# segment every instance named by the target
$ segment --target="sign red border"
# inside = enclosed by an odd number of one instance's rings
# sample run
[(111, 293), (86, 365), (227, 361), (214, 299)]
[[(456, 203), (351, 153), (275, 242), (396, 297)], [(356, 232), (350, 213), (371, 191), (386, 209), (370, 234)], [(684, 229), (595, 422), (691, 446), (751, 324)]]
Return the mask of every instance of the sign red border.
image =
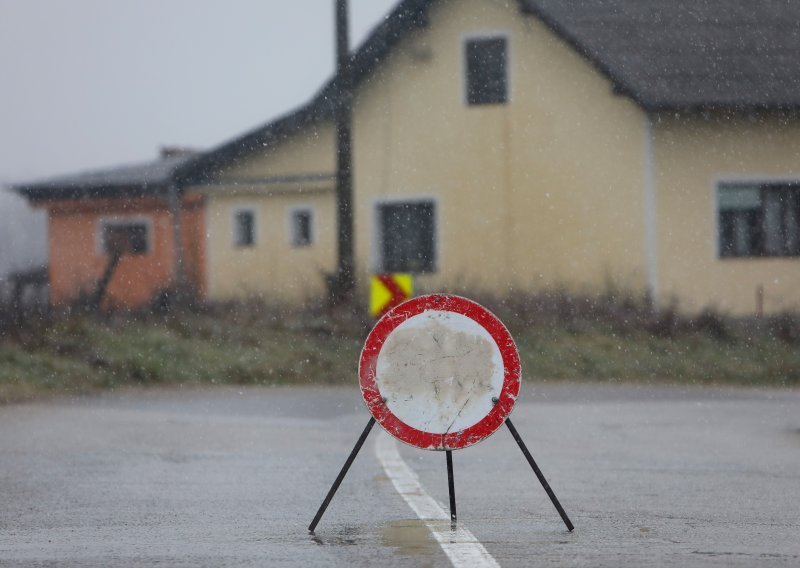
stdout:
[[(500, 428), (513, 408), (519, 393), (521, 369), (519, 357), (514, 341), (507, 329), (497, 317), (482, 306), (471, 300), (459, 296), (432, 294), (411, 299), (395, 307), (380, 318), (369, 334), (362, 350), (359, 365), (359, 377), (362, 396), (370, 413), (383, 428), (401, 441), (422, 449), (445, 450), (460, 449), (482, 441)], [(462, 431), (444, 434), (432, 433), (419, 430), (403, 422), (392, 413), (384, 402), (376, 381), (376, 367), (379, 354), (388, 336), (404, 321), (428, 310), (450, 311), (468, 317), (480, 325), (490, 334), (500, 351), (504, 368), (504, 380), (498, 400), (483, 419)]]

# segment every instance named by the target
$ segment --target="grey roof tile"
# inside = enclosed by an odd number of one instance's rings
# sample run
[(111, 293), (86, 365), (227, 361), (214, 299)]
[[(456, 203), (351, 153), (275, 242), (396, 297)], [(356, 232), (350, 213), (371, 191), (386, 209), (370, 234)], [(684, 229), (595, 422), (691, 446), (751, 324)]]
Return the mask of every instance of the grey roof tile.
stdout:
[(88, 197), (108, 197), (122, 195), (150, 195), (163, 192), (169, 184), (177, 168), (192, 158), (188, 154), (163, 158), (155, 161), (145, 163), (92, 171), (71, 175), (55, 177), (37, 182), (15, 185), (14, 189), (30, 199), (66, 199)]
[(619, 91), (630, 96), (647, 110), (677, 110), (722, 109), (741, 111), (760, 109), (800, 109), (800, 2), (779, 0), (520, 0), (524, 10), (540, 18), (611, 78)]

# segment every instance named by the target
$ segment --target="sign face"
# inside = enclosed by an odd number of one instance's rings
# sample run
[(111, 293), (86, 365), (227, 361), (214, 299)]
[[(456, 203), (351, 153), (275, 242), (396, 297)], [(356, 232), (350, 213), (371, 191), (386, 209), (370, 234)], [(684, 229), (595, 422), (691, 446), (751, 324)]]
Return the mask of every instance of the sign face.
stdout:
[(440, 450), (460, 449), (481, 441), (501, 427), (516, 402), (520, 386), (520, 365), (518, 352), (509, 332), (496, 316), (475, 302), (458, 296), (434, 294), (415, 298), (396, 306), (380, 319), (370, 333), (361, 354), (359, 372), (361, 392), (369, 411), (381, 426), (399, 440), (423, 449)]
[(413, 276), (410, 274), (396, 273), (394, 274), (386, 274), (374, 275), (371, 277), (370, 292), (370, 314), (374, 317), (380, 317), (393, 308), (410, 298), (413, 294)]

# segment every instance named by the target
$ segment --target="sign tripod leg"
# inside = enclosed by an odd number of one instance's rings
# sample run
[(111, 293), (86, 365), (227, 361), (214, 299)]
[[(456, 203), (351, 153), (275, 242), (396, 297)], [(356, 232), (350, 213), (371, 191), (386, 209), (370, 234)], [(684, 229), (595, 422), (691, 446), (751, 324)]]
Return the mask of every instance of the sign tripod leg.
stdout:
[(456, 505), (454, 483), (452, 452), (451, 450), (446, 450), (446, 456), (448, 479), (449, 497), (450, 509), (451, 523), (455, 524), (457, 520)]
[(309, 532), (313, 533), (319, 521), (323, 515), (334, 495), (360, 450), (376, 421), (374, 417), (371, 417), (367, 425), (359, 438), (324, 500), (308, 528)]
[(506, 418), (506, 424), (527, 460), (561, 517), (569, 531), (573, 531), (574, 527), (572, 523), (558, 500), (532, 456), (523, 441), (521, 437), (509, 418)]

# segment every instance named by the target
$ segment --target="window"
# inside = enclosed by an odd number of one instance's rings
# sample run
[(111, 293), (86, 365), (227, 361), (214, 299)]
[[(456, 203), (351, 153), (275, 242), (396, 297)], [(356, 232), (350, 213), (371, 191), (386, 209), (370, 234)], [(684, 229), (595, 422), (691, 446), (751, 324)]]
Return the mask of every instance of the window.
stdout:
[(507, 40), (503, 37), (468, 39), (465, 44), (466, 97), (468, 105), (501, 104), (507, 102)]
[(800, 184), (721, 184), (718, 190), (719, 230), (719, 249), (721, 257), (792, 256), (800, 256)]
[(311, 245), (313, 241), (312, 236), (312, 212), (310, 208), (292, 209), (290, 216), (290, 239), (292, 246), (298, 247), (302, 247)]
[(110, 255), (114, 254), (139, 255), (147, 254), (150, 248), (149, 243), (149, 224), (145, 221), (103, 221), (101, 225), (101, 247), (104, 254)]
[(387, 203), (378, 205), (380, 268), (383, 272), (399, 272), (422, 273), (435, 271), (435, 205), (433, 201), (414, 201), (416, 202)]
[(239, 247), (247, 247), (254, 246), (255, 242), (255, 211), (247, 209), (234, 211), (234, 244)]

